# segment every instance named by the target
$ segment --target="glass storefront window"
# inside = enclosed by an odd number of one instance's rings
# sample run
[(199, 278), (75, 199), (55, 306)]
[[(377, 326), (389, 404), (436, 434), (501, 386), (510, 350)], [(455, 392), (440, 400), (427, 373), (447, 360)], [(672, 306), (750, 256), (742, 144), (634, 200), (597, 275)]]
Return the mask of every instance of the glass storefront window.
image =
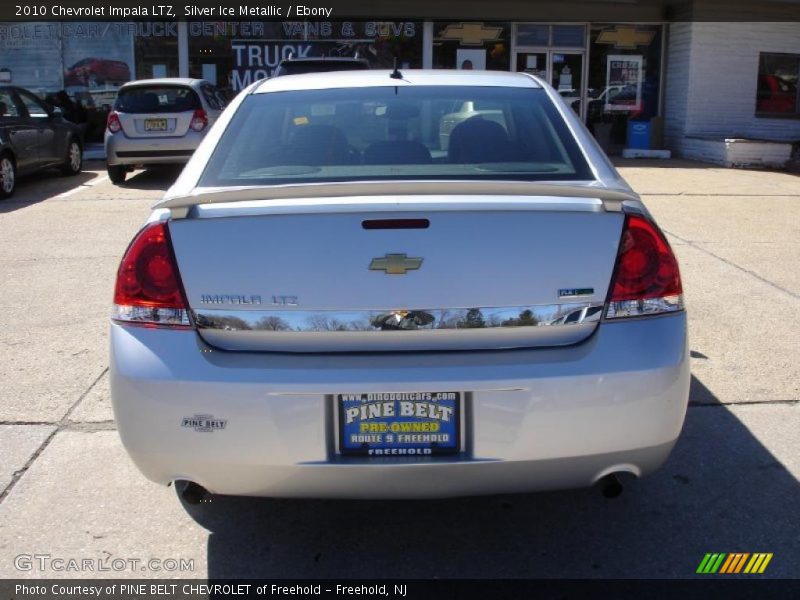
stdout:
[(759, 65), (756, 104), (756, 116), (800, 116), (800, 93), (798, 89), (798, 80), (800, 76), (800, 55), (794, 54), (761, 53), (759, 59)]
[(0, 82), (27, 88), (51, 106), (60, 108), (66, 118), (82, 126), (86, 141), (96, 142), (102, 139), (107, 112), (114, 101), (119, 86), (134, 78), (134, 45), (135, 25), (124, 22), (64, 21), (51, 22), (0, 23), (0, 56), (3, 60), (0, 70)]
[(561, 25), (554, 25), (552, 32), (552, 45), (559, 47), (577, 47), (584, 48), (586, 40), (585, 41), (586, 30), (585, 26)]
[(582, 25), (554, 25), (535, 23), (521, 23), (516, 26), (516, 46), (521, 47), (545, 47), (552, 46), (557, 47), (584, 48), (586, 43), (586, 27)]
[(517, 29), (516, 45), (521, 46), (533, 46), (544, 47), (549, 45), (550, 35), (550, 26), (541, 24), (518, 24)]
[(145, 33), (143, 36), (141, 32), (135, 38), (134, 49), (135, 53), (136, 79), (143, 79), (167, 77), (178, 77), (179, 72), (178, 61), (178, 45), (177, 34), (173, 37), (151, 37)]
[(422, 22), (312, 22), (253, 22), (189, 23), (189, 76), (207, 79), (231, 96), (257, 79), (269, 78), (280, 61), (289, 57), (358, 57), (368, 60), (372, 68), (393, 68), (396, 61), (399, 68), (420, 68), (422, 63)]
[[(586, 122), (589, 129), (606, 152), (618, 154), (627, 144), (628, 120), (658, 122), (661, 73), (661, 61), (663, 28), (659, 25), (592, 25), (590, 33)], [(654, 125), (653, 130), (659, 131)]]

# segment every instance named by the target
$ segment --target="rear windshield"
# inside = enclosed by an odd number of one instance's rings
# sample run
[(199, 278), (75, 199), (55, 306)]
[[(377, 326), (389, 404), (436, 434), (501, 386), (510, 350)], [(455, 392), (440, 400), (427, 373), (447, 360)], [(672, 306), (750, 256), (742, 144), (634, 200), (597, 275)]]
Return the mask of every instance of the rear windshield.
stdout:
[(561, 115), (543, 90), (527, 88), (442, 86), (386, 87), (307, 90), (248, 95), (223, 134), (201, 178), (200, 186), (221, 186), (380, 180), (430, 180), (443, 179), (494, 180), (579, 180), (592, 178), (588, 165)]
[(130, 113), (171, 113), (191, 111), (201, 108), (202, 106), (199, 98), (194, 90), (185, 86), (160, 86), (139, 86), (123, 89), (119, 93), (115, 105), (115, 111)]

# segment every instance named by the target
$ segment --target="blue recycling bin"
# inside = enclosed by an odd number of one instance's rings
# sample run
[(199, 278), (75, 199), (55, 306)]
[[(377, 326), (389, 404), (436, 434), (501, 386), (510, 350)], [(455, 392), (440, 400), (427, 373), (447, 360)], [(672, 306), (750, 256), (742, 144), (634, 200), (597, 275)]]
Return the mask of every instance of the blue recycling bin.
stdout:
[(636, 149), (647, 150), (651, 149), (651, 123), (649, 120), (645, 121), (629, 120), (627, 124), (627, 147), (631, 149)]

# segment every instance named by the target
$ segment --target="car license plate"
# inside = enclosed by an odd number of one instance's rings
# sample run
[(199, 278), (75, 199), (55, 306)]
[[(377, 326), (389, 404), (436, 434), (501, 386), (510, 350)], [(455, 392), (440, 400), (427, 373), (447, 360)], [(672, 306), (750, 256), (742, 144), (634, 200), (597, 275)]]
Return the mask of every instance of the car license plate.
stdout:
[(360, 454), (372, 456), (427, 455), (458, 452), (460, 448), (460, 430), (459, 425), (461, 392), (431, 392), (395, 393), (382, 393), (341, 394), (336, 396), (339, 413), (340, 452), (344, 454)]
[(144, 122), (145, 127), (145, 131), (167, 131), (167, 119), (146, 119)]

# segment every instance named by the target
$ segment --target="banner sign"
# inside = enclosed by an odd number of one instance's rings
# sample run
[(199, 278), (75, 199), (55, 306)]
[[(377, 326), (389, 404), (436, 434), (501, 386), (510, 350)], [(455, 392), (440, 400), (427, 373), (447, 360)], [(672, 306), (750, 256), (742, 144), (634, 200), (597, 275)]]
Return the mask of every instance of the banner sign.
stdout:
[(134, 54), (133, 33), (126, 27), (119, 27), (117, 23), (87, 22), (36, 22), (0, 23), (0, 68), (2, 83), (16, 85), (40, 93), (65, 89), (72, 95), (85, 95), (87, 100), (99, 105), (106, 95), (113, 96), (120, 85), (134, 78)]
[(643, 55), (607, 55), (607, 73), (605, 97), (605, 111), (632, 111), (641, 109), (642, 93)]
[(231, 75), (231, 86), (234, 91), (239, 91), (255, 81), (271, 77), (275, 69), (281, 61), (291, 57), (298, 58), (327, 56), (346, 57), (357, 56), (369, 60), (374, 58), (373, 39), (347, 40), (327, 40), (297, 41), (275, 40), (250, 40), (238, 39), (231, 42), (234, 65)]

